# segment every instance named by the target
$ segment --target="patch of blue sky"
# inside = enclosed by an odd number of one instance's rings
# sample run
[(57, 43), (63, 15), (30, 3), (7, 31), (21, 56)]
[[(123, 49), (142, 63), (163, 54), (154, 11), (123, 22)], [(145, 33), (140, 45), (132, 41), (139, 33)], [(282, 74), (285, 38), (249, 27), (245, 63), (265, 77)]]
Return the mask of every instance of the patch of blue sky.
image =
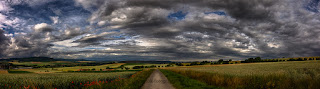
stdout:
[(222, 16), (227, 16), (227, 14), (223, 11), (215, 11), (211, 12), (206, 12), (203, 14), (214, 14)]
[(8, 34), (14, 34), (15, 33), (14, 28), (10, 27), (12, 26), (8, 26), (4, 24), (2, 25), (6, 27), (2, 28), (0, 29), (2, 29)]
[(185, 19), (186, 15), (189, 13), (187, 12), (177, 11), (179, 12), (171, 13), (167, 16), (168, 19), (173, 20), (179, 20), (177, 21)]
[(121, 30), (119, 29), (115, 29), (107, 31), (108, 32), (121, 32)]
[(318, 9), (320, 0), (312, 0), (307, 4), (306, 5), (304, 8), (309, 11), (317, 13), (319, 12), (319, 7)]
[[(52, 2), (39, 6), (35, 7), (31, 7), (28, 5), (23, 5), (25, 4), (19, 5), (15, 5), (11, 7), (14, 9), (14, 10), (6, 16), (12, 17), (10, 18), (16, 17), (20, 19), (22, 19), (28, 22), (29, 23), (24, 23), (25, 25), (21, 27), (25, 27), (29, 25), (33, 25), (41, 23), (53, 24), (54, 23), (51, 19), (50, 17), (55, 16), (59, 17), (59, 19), (60, 23), (53, 25), (58, 29), (64, 29), (68, 28), (64, 25), (68, 24), (66, 25), (69, 27), (80, 27), (84, 29), (86, 25), (88, 25), (90, 24), (86, 21), (87, 19), (91, 14), (92, 13), (86, 10), (81, 7), (75, 6), (75, 3), (71, 0), (59, 0)], [(59, 14), (55, 11), (57, 11), (61, 14)]]

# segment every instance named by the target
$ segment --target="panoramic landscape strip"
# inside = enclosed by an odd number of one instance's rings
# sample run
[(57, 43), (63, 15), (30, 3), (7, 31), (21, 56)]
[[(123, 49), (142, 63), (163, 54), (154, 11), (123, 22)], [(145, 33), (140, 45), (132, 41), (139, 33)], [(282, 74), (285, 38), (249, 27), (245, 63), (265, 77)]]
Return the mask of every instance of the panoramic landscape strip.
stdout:
[[(40, 57), (41, 58), (34, 57), (30, 58), (8, 59), (5, 61), (1, 61), (0, 79), (0, 87), (6, 89), (16, 88), (21, 89), (39, 89), (58, 88), (56, 89), (66, 88), (79, 89), (77, 88), (93, 89), (91, 88), (98, 89), (102, 88), (105, 89), (136, 89), (141, 88), (143, 84), (148, 83), (147, 79), (155, 69), (159, 69), (168, 79), (173, 86), (178, 89), (210, 89), (231, 88), (252, 89), (261, 88), (265, 89), (274, 88), (281, 89), (285, 88), (304, 89), (315, 89), (319, 88), (320, 80), (320, 64), (320, 57), (305, 57), (289, 58), (267, 59), (262, 59), (259, 57), (253, 58), (249, 58), (243, 61), (222, 60), (214, 61), (188, 62), (154, 61), (121, 61), (105, 62), (97, 61), (75, 60), (56, 60), (56, 59)], [(163, 83), (163, 80), (152, 80), (150, 82)]]

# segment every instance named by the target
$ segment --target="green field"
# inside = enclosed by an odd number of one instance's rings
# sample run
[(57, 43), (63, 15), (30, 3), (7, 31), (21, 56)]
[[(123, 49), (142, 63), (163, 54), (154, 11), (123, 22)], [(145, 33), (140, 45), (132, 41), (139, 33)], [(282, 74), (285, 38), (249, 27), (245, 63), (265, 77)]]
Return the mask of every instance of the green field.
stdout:
[(320, 76), (320, 61), (292, 61), (288, 62), (272, 62), (252, 63), (248, 63), (229, 65), (214, 65), (202, 66), (182, 67), (175, 67), (181, 70), (191, 70), (205, 72), (215, 73), (233, 75), (239, 76), (254, 75), (269, 75), (278, 74), (291, 75), (306, 76), (311, 74), (315, 74), (315, 76)]
[(112, 73), (57, 73), (37, 74), (32, 73), (24, 74), (0, 74), (0, 87), (6, 88), (9, 86), (13, 88), (17, 88), (25, 86), (31, 86), (43, 89), (46, 88), (69, 88), (73, 85), (78, 85), (81, 83), (83, 83), (95, 81), (110, 81), (115, 79), (121, 78), (127, 78), (136, 72), (114, 72)]
[(320, 81), (320, 61), (316, 61), (312, 60), (313, 61), (305, 61), (283, 62), (274, 62), (252, 63), (243, 64), (223, 65), (211, 65), (199, 66), (183, 67), (179, 67), (167, 68), (167, 69), (183, 75), (197, 80), (205, 82), (210, 85), (213, 85), (221, 87), (232, 88), (246, 88), (251, 89), (262, 88), (266, 88), (289, 89), (293, 88), (298, 89), (315, 89), (315, 88), (319, 89)]
[(49, 65), (64, 64), (75, 64), (77, 63), (66, 61), (54, 61), (50, 62), (8, 62), (16, 65), (24, 65), (29, 66), (36, 65), (41, 66), (45, 65)]
[[(114, 68), (116, 69), (114, 70), (126, 70), (124, 69), (119, 68), (119, 66), (124, 65), (126, 67), (130, 68), (130, 70), (134, 70), (136, 69), (131, 69), (135, 66), (150, 66), (154, 65), (158, 67), (158, 66), (163, 67), (164, 67), (168, 64), (155, 64), (139, 63), (127, 63), (129, 64), (123, 63), (116, 63), (112, 64), (108, 64), (96, 66), (83, 66), (67, 67), (51, 68), (43, 68), (27, 69), (13, 69), (10, 71), (26, 71), (34, 73), (56, 73), (61, 72), (76, 71), (80, 69), (96, 69), (94, 70), (106, 69), (107, 67)], [(41, 64), (41, 63), (45, 63), (47, 62), (42, 62), (40, 63), (38, 64), (40, 65), (44, 65), (46, 64)], [(32, 62), (24, 62), (24, 64), (27, 64)], [(140, 70), (139, 68), (138, 70)]]

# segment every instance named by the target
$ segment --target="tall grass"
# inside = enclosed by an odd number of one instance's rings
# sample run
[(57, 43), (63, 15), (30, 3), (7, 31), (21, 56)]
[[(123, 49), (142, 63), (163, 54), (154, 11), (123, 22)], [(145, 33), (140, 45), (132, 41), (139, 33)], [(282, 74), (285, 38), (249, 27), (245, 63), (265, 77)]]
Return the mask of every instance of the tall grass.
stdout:
[(105, 83), (96, 83), (96, 84), (92, 86), (86, 87), (84, 88), (91, 89), (140, 89), (143, 85), (147, 79), (151, 74), (154, 70), (155, 69), (150, 69), (152, 70), (146, 70), (138, 72), (130, 76), (130, 78), (120, 78), (115, 80), (111, 82)]
[(215, 66), (209, 66), (187, 67), (180, 68), (178, 67), (169, 69), (169, 70), (194, 79), (205, 82), (210, 85), (218, 86), (227, 88), (258, 89), (256, 88), (263, 89), (316, 89), (320, 89), (320, 68), (319, 61), (308, 62), (307, 60), (303, 62), (294, 62), (272, 63), (263, 63), (245, 64), (237, 65)]
[(170, 82), (171, 83), (172, 83), (175, 88), (180, 89), (219, 89), (218, 87), (210, 86), (205, 83), (195, 80), (179, 74), (175, 73), (171, 71), (165, 70), (160, 70), (168, 79)]
[(0, 74), (0, 87), (1, 89), (12, 88), (22, 88), (25, 86), (29, 86), (29, 87), (41, 89), (54, 88), (62, 89), (67, 88), (72, 88), (75, 86), (80, 86), (80, 83), (85, 83), (95, 81), (111, 81), (120, 77), (123, 78), (127, 78), (136, 72), (116, 72), (114, 73), (59, 73), (39, 74), (34, 74), (30, 73), (26, 74)]
[(320, 89), (320, 78), (318, 77), (312, 78), (314, 77), (308, 76), (310, 77), (298, 78), (293, 76), (279, 75), (256, 75), (238, 76), (226, 75), (214, 73), (203, 72), (188, 70), (170, 70), (172, 71), (180, 74), (200, 81), (205, 82), (210, 85), (218, 86), (228, 88), (233, 88), (252, 89)]

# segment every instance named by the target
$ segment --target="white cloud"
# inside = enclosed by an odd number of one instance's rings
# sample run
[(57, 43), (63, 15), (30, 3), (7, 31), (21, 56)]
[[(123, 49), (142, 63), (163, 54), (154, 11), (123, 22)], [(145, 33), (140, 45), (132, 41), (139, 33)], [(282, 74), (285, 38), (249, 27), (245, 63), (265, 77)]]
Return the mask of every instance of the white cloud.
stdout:
[(69, 40), (60, 41), (56, 42), (53, 42), (54, 45), (57, 45), (67, 47), (77, 46), (80, 44), (78, 43), (73, 43), (74, 40), (69, 39)]
[(100, 26), (102, 26), (106, 24), (108, 22), (104, 21), (99, 21), (98, 24)]
[(7, 18), (7, 16), (0, 13), (0, 26), (1, 28), (5, 28), (5, 26), (1, 24), (4, 24), (8, 26), (10, 26), (14, 28), (18, 26), (20, 21), (22, 21), (18, 18), (16, 18), (12, 19), (12, 20)]
[(52, 27), (48, 24), (46, 23), (39, 23), (41, 24), (36, 24), (34, 27), (35, 32), (39, 32), (48, 31), (52, 31)]
[(104, 0), (74, 0), (76, 5), (79, 6), (81, 6), (85, 9), (89, 11), (92, 11), (90, 10), (94, 7), (97, 7), (103, 4), (104, 4)]
[(55, 24), (59, 23), (59, 17), (57, 16), (51, 16), (50, 18), (53, 22), (53, 24)]
[(1, 28), (5, 27), (1, 24), (4, 24), (2, 23), (6, 21), (6, 16), (1, 14), (0, 12), (0, 28)]
[(0, 12), (10, 12), (8, 11), (14, 10), (4, 1), (0, 1)]

